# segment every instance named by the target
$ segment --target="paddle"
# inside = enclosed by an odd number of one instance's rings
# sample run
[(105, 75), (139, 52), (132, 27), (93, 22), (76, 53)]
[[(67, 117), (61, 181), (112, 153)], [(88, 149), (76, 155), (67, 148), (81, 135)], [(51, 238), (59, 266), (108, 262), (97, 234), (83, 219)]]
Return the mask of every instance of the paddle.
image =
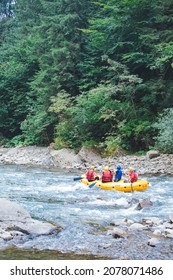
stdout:
[(94, 187), (97, 182), (93, 182), (95, 183), (91, 183), (89, 186), (90, 189), (91, 187), (92, 189), (93, 185)]
[(131, 192), (133, 192), (134, 191), (132, 185), (132, 181), (131, 183)]
[(74, 181), (78, 181), (84, 178), (82, 177), (77, 177), (73, 178)]

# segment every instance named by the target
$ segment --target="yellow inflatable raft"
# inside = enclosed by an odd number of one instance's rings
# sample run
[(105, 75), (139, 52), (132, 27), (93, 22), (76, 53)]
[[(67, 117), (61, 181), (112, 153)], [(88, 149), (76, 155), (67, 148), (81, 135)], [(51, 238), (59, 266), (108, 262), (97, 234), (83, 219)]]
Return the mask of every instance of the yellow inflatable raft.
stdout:
[(96, 181), (90, 182), (86, 179), (85, 178), (81, 179), (81, 182), (86, 185), (90, 186), (91, 184), (95, 183), (94, 187), (95, 186), (98, 187), (104, 190), (114, 190), (124, 192), (142, 191), (147, 190), (149, 186), (149, 182), (146, 180), (137, 180), (136, 182), (132, 183), (128, 182), (124, 182), (124, 180), (120, 180), (119, 182), (114, 182), (102, 183), (100, 180)]

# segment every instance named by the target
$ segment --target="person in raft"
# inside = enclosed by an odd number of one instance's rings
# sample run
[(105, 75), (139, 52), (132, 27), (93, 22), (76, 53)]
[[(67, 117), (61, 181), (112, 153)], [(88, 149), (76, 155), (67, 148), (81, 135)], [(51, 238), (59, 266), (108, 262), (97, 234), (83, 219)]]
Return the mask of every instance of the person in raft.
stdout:
[(95, 167), (94, 166), (90, 166), (90, 168), (86, 173), (86, 179), (90, 182), (97, 180), (99, 180), (99, 176), (96, 174), (94, 170), (95, 170)]
[(112, 182), (113, 177), (113, 173), (112, 172), (108, 166), (104, 167), (104, 170), (101, 177), (102, 183)]
[(119, 165), (118, 164), (115, 174), (114, 182), (117, 182), (121, 180), (123, 174), (122, 173), (121, 166)]
[(138, 174), (135, 168), (134, 170), (132, 167), (129, 167), (128, 181), (132, 183), (137, 181), (138, 179)]

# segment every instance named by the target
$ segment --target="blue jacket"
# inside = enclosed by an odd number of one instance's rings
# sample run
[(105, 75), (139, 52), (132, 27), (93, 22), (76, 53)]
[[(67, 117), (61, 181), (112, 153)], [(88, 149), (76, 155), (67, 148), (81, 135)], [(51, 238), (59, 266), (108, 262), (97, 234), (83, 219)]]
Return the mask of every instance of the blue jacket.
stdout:
[(120, 180), (121, 180), (122, 175), (122, 171), (121, 170), (117, 170), (116, 172), (114, 181), (116, 182)]

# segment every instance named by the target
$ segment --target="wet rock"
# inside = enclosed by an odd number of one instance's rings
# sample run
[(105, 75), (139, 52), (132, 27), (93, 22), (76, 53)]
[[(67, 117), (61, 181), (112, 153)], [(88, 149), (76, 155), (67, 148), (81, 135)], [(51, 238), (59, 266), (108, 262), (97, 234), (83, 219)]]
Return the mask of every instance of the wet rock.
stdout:
[(148, 227), (143, 225), (139, 223), (133, 223), (133, 224), (129, 226), (128, 230), (132, 231), (133, 230), (144, 230), (148, 229)]
[(140, 210), (147, 207), (151, 207), (153, 204), (152, 200), (151, 202), (149, 198), (147, 198), (142, 200), (138, 203), (138, 204), (135, 209), (138, 210)]
[(173, 229), (173, 223), (165, 222), (167, 223), (164, 223), (165, 228), (172, 229)]
[(120, 224), (120, 222), (113, 221), (109, 223), (111, 224), (109, 225), (114, 226), (119, 226)]
[(169, 218), (169, 223), (173, 224), (173, 216), (172, 214)]
[(20, 231), (16, 230), (12, 231), (14, 230), (10, 230), (10, 234), (13, 238), (16, 237), (20, 237), (25, 235), (26, 234)]
[(157, 217), (152, 217), (148, 218), (144, 218), (143, 217), (142, 222), (146, 224), (151, 224), (151, 225), (155, 224), (158, 225), (163, 224), (163, 220)]
[(109, 244), (105, 244), (103, 245), (103, 249), (107, 249), (111, 247), (112, 245), (110, 242)]
[(21, 206), (14, 202), (9, 201), (5, 199), (0, 199), (0, 238), (7, 241), (11, 239), (16, 236), (28, 235), (32, 234), (33, 235), (48, 235), (57, 230), (57, 226), (55, 226), (47, 222), (44, 222), (32, 219), (29, 213), (21, 207)]
[(152, 238), (150, 239), (149, 239), (147, 244), (152, 247), (154, 247), (159, 243), (161, 242), (157, 239), (159, 238)]
[(173, 238), (173, 230), (171, 229), (166, 229), (164, 233), (165, 238), (166, 237)]
[(125, 236), (127, 236), (127, 231), (124, 230), (120, 228), (114, 228), (111, 234), (112, 234), (113, 238), (121, 238)]
[(155, 230), (154, 231), (152, 235), (156, 237), (160, 237), (162, 235), (162, 231), (157, 229)]
[[(14, 202), (9, 201), (5, 199), (0, 199), (0, 221), (3, 222), (10, 222), (14, 220), (20, 222), (21, 220), (25, 221), (26, 219), (31, 218), (29, 213), (21, 207), (21, 206)], [(2, 228), (2, 223), (1, 226)]]
[(8, 232), (4, 231), (5, 232), (1, 232), (0, 235), (1, 238), (6, 241), (10, 240), (14, 237)]
[(127, 225), (131, 225), (134, 224), (134, 221), (127, 218), (125, 218), (124, 220), (123, 218), (123, 223)]

